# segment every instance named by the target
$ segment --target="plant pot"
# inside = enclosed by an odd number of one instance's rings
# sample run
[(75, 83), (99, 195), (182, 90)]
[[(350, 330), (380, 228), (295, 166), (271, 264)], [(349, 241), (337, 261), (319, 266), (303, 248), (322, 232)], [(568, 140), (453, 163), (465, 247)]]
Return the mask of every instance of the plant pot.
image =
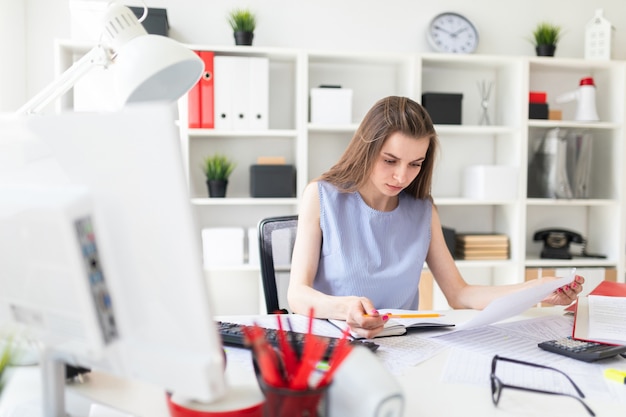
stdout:
[(214, 198), (224, 198), (226, 194), (226, 190), (228, 182), (227, 180), (208, 180), (206, 181), (208, 189), (209, 197)]
[(556, 45), (552, 45), (543, 44), (535, 46), (537, 56), (554, 56), (556, 48)]
[(253, 32), (237, 31), (235, 33), (234, 31), (235, 44), (238, 45), (252, 45), (254, 34)]

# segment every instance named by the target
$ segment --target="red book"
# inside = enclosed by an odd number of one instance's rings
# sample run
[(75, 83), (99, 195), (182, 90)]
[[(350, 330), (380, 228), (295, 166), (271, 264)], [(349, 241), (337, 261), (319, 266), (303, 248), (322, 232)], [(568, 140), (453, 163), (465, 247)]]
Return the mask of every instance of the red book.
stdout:
[[(201, 128), (201, 95), (200, 97), (201, 79), (192, 88), (188, 93), (188, 118), (189, 128)], [(202, 58), (200, 51), (194, 51), (198, 56)]]
[[(591, 295), (614, 296), (626, 297), (626, 283), (622, 283), (618, 282), (604, 280), (589, 293)], [(576, 309), (576, 303), (574, 303), (568, 307), (564, 310), (574, 312)]]
[(214, 117), (215, 117), (214, 104), (214, 52), (210, 51), (202, 51), (198, 54), (203, 61), (205, 66), (204, 72), (199, 82), (200, 86), (200, 128), (215, 128)]

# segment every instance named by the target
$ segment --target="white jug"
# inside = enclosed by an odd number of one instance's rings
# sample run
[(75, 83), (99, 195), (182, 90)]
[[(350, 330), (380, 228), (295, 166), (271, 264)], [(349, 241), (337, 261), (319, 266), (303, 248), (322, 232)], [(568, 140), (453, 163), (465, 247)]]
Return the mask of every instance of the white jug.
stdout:
[(596, 109), (596, 103), (595, 98), (596, 92), (596, 88), (592, 77), (585, 77), (580, 80), (579, 89), (562, 95), (556, 98), (556, 103), (563, 103), (575, 100), (577, 100), (578, 104), (575, 119), (577, 121), (598, 121), (599, 119)]

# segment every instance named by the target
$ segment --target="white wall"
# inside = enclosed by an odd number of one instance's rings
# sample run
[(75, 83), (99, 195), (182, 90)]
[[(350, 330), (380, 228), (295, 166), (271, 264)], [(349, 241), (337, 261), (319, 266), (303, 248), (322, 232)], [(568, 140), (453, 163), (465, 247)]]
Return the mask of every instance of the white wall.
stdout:
[(26, 89), (26, 78), (24, 72), (24, 63), (26, 58), (25, 37), (26, 39), (25, 20), (25, 6), (23, 2), (12, 0), (0, 0), (0, 50), (3, 56), (0, 66), (0, 112), (15, 110), (23, 101)]
[[(534, 50), (528, 39), (533, 28), (540, 21), (548, 21), (561, 25), (565, 31), (556, 53), (557, 57), (583, 58), (584, 26), (594, 15), (595, 8), (603, 8), (605, 17), (615, 26), (613, 59), (626, 59), (626, 2), (619, 0), (443, 0), (435, 1), (409, 0), (145, 0), (150, 7), (167, 8), (170, 25), (170, 36), (182, 42), (197, 44), (234, 44), (232, 33), (225, 20), (226, 12), (235, 6), (248, 6), (257, 13), (258, 21), (254, 45), (333, 50), (416, 52), (429, 51), (424, 35), (427, 23), (437, 13), (448, 10), (460, 12), (472, 19), (480, 31), (480, 43), (476, 54), (534, 55)], [(70, 23), (69, 0), (26, 0), (26, 51), (24, 72), (27, 80), (26, 93), (29, 98), (52, 80), (54, 71), (53, 50), (53, 38), (70, 38)], [(19, 0), (0, 0), (1, 12), (3, 24), (6, 5)], [(0, 96), (20, 94), (13, 91), (8, 92), (5, 83), (0, 83)], [(126, 5), (142, 5), (138, 0), (122, 1)], [(0, 46), (4, 52), (9, 40), (0, 40)], [(9, 53), (19, 55), (19, 51), (9, 49)], [(28, 97), (17, 97), (21, 102)]]

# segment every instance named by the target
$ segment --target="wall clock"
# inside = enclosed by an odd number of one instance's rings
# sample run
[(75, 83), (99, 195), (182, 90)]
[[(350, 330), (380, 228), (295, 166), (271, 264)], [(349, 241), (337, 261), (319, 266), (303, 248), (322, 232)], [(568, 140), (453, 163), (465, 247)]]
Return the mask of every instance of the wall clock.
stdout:
[(452, 12), (445, 12), (437, 15), (429, 22), (427, 29), (427, 38), (430, 45), (433, 50), (438, 52), (455, 53), (461, 54), (474, 52), (478, 45), (479, 37), (477, 29), (471, 21), (466, 17), (460, 14)]

